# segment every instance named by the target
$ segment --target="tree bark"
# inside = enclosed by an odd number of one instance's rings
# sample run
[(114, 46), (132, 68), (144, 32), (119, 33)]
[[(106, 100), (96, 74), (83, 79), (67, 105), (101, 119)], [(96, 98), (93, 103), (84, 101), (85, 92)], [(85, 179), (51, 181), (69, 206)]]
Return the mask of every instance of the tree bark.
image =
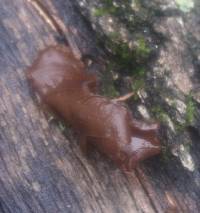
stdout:
[[(124, 174), (107, 159), (94, 151), (88, 158), (81, 153), (76, 139), (68, 128), (64, 135), (57, 123), (48, 121), (47, 117), (40, 106), (27, 81), (25, 73), (26, 69), (33, 61), (39, 51), (50, 45), (56, 44), (61, 36), (60, 32), (56, 31), (34, 7), (30, 1), (20, 0), (0, 0), (0, 21), (1, 25), (0, 34), (0, 63), (1, 67), (0, 74), (0, 213), (13, 213), (46, 212), (51, 213), (82, 212), (86, 213), (93, 212), (131, 212), (144, 212), (148, 213), (159, 212), (198, 212), (200, 195), (199, 190), (195, 185), (195, 177), (184, 170), (176, 159), (171, 159), (170, 163), (166, 165), (157, 157), (143, 164), (137, 169), (129, 174)], [(95, 38), (92, 30), (88, 23), (79, 12), (74, 2), (69, 0), (50, 1), (46, 0), (45, 7), (59, 20), (63, 35), (69, 42), (75, 53), (82, 55), (98, 56), (102, 53), (96, 47)], [(71, 31), (66, 30), (70, 26)]]

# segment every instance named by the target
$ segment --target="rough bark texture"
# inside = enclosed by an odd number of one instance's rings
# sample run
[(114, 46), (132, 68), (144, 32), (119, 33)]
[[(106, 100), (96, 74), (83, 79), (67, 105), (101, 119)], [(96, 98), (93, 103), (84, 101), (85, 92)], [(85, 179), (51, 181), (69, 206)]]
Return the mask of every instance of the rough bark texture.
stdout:
[[(85, 7), (81, 4), (82, 8), (72, 0), (44, 0), (45, 7), (56, 16), (62, 29), (62, 35), (50, 26), (29, 1), (21, 0), (0, 0), (0, 66), (0, 198), (0, 212), (10, 213), (46, 212), (51, 213), (64, 212), (106, 212), (144, 212), (148, 213), (159, 212), (200, 212), (200, 179), (199, 170), (200, 160), (198, 156), (200, 152), (199, 133), (199, 95), (198, 91), (199, 81), (199, 46), (200, 38), (198, 9), (186, 16), (178, 10), (172, 10), (158, 14), (160, 18), (154, 17), (154, 23), (149, 34), (161, 33), (168, 38), (165, 44), (159, 46), (159, 54), (154, 63), (150, 64), (151, 72), (147, 78), (152, 90), (146, 90), (147, 98), (142, 104), (148, 106), (160, 104), (177, 119), (184, 117), (184, 113), (177, 114), (168, 105), (161, 90), (155, 86), (163, 85), (164, 71), (168, 70), (173, 76), (169, 76), (169, 82), (174, 80), (174, 84), (167, 83), (163, 90), (168, 89), (176, 100), (185, 100), (185, 96), (191, 88), (195, 91), (193, 97), (197, 106), (196, 120), (190, 124), (188, 129), (178, 133), (170, 128), (169, 121), (166, 125), (167, 133), (165, 140), (169, 147), (171, 155), (167, 161), (162, 156), (154, 158), (143, 164), (130, 174), (124, 174), (119, 170), (107, 159), (95, 152), (87, 158), (80, 152), (78, 144), (68, 128), (64, 135), (56, 122), (49, 122), (28, 84), (25, 74), (26, 67), (31, 64), (39, 51), (49, 45), (55, 44), (65, 36), (76, 53), (96, 59), (103, 53), (97, 48), (95, 34), (89, 23), (94, 21), (89, 18), (89, 1), (85, 1)], [(183, 152), (185, 148), (190, 140), (190, 154)], [(178, 77), (185, 80), (185, 84), (179, 85)], [(166, 7), (162, 5), (157, 9), (161, 11)], [(158, 6), (159, 1), (151, 1)], [(185, 163), (185, 158), (193, 162)], [(149, 4), (148, 9), (156, 6)], [(187, 84), (188, 76), (191, 81)], [(166, 5), (171, 2), (166, 0)], [(173, 16), (175, 13), (179, 18)]]

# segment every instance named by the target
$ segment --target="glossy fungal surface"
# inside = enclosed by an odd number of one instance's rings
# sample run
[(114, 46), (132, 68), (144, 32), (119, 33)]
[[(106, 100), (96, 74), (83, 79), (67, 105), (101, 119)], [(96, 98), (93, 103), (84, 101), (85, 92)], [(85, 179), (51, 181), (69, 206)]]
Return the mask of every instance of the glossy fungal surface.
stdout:
[(67, 123), (71, 124), (72, 128), (80, 134), (80, 147), (85, 153), (91, 144), (114, 161), (124, 170), (132, 170), (138, 163), (140, 161), (160, 153), (160, 143), (157, 134), (159, 128), (157, 123), (153, 123), (149, 124), (132, 118), (132, 114), (125, 105), (94, 93), (97, 83), (95, 75), (87, 73), (84, 64), (79, 60), (75, 58), (70, 48), (61, 46), (52, 46), (41, 52), (31, 67), (27, 70), (27, 76), (31, 83), (33, 88), (41, 97), (44, 102), (55, 112), (64, 119)]

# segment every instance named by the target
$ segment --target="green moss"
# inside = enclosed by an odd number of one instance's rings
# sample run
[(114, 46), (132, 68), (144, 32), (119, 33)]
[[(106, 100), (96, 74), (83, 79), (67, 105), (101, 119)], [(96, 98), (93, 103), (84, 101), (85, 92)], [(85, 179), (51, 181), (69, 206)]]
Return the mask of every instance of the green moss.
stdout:
[(136, 101), (140, 98), (139, 97), (137, 92), (145, 87), (145, 83), (144, 78), (138, 77), (137, 78), (133, 78), (133, 81), (131, 87), (134, 93), (133, 99)]
[(129, 74), (133, 74), (134, 69), (133, 68), (135, 64), (136, 60), (134, 51), (129, 48), (128, 44), (122, 41), (119, 41), (115, 42), (112, 41), (106, 45), (108, 46), (108, 49), (110, 49), (113, 55), (113, 61), (116, 67), (120, 70)]
[(103, 8), (98, 8), (94, 10), (93, 15), (99, 17), (101, 17), (109, 14), (112, 15), (113, 13), (113, 15), (117, 13), (118, 9), (119, 8), (113, 7), (107, 8), (105, 7), (101, 7)]
[[(108, 70), (113, 70), (117, 72), (122, 76), (127, 75), (133, 78), (132, 90), (137, 92), (139, 89), (144, 88), (145, 82), (144, 84), (144, 80), (146, 73), (146, 65), (148, 62), (149, 57), (151, 53), (151, 50), (147, 42), (142, 34), (137, 34), (133, 47), (130, 48), (129, 43), (122, 40), (120, 33), (118, 31), (114, 31), (102, 39), (107, 50), (111, 53), (110, 62), (108, 66)], [(132, 29), (134, 25), (135, 19), (130, 19), (130, 15), (135, 18), (135, 14), (133, 14), (133, 10), (131, 6), (132, 1), (128, 0), (120, 1), (118, 5), (114, 4), (112, 0), (101, 0), (101, 6), (95, 10), (94, 15), (101, 16), (109, 14), (114, 16), (121, 22), (125, 24), (130, 33), (133, 32)], [(111, 97), (115, 97), (119, 94), (115, 87), (114, 83), (107, 79), (104, 79), (103, 94)], [(138, 7), (140, 4), (139, 0), (133, 1)]]
[(133, 69), (135, 61), (134, 54), (134, 53), (129, 47), (127, 43), (120, 41), (112, 41), (110, 38), (107, 42), (106, 40), (106, 45), (109, 50), (112, 54), (112, 58), (111, 58), (113, 66), (114, 69), (124, 73), (128, 74), (132, 74)]
[(110, 85), (104, 88), (104, 94), (108, 97), (113, 98), (119, 96), (119, 92), (115, 89), (114, 85), (111, 83)]
[(125, 66), (126, 66), (130, 65), (133, 59), (134, 59), (134, 55), (132, 50), (129, 48), (128, 44), (122, 41), (118, 41), (120, 42), (115, 42), (110, 45), (112, 51), (115, 56), (115, 57), (117, 60), (118, 58), (117, 63), (124, 67)]
[(109, 0), (106, 1), (104, 0), (102, 2), (102, 7), (98, 8), (95, 9), (93, 15), (99, 17), (110, 14), (111, 15), (118, 15), (118, 13), (120, 9), (120, 8), (114, 5), (113, 6), (113, 1)]
[(119, 32), (114, 31), (109, 33), (109, 38), (113, 41), (117, 42), (118, 40), (120, 42), (121, 41), (121, 37)]
[(144, 80), (145, 79), (140, 78), (138, 79), (133, 80), (132, 86), (132, 90), (135, 92), (136, 92), (141, 89), (144, 88), (145, 83)]
[(171, 106), (175, 109), (177, 109), (177, 102), (174, 100), (173, 99)]
[[(152, 108), (152, 112), (156, 118), (165, 123), (167, 120), (167, 118), (170, 118), (174, 125), (176, 132), (183, 132), (186, 128), (188, 126), (192, 124), (195, 118), (196, 112), (196, 105), (191, 95), (188, 95), (187, 99), (186, 97), (186, 106), (185, 121), (181, 123), (174, 119), (169, 117), (166, 112), (163, 111), (161, 107), (157, 106)], [(174, 102), (174, 108), (176, 104)]]
[(147, 43), (143, 37), (141, 37), (135, 42), (137, 43), (136, 47), (130, 48), (127, 42), (121, 41), (119, 33), (115, 32), (114, 32), (110, 34), (108, 38), (105, 42), (106, 46), (113, 55), (113, 64), (120, 70), (130, 75), (135, 75), (139, 73), (140, 77), (144, 77), (145, 72), (145, 68), (144, 64), (146, 63), (148, 58), (149, 58), (151, 51)]
[(195, 118), (196, 112), (196, 106), (195, 102), (194, 102), (192, 97), (190, 93), (186, 98), (186, 106), (185, 119), (183, 123), (177, 122), (178, 121), (174, 121), (174, 125), (177, 132), (183, 132), (186, 128), (188, 126), (192, 124)]
[(146, 70), (144, 66), (139, 66), (135, 68), (134, 71), (134, 76), (141, 77), (139, 78), (144, 78), (146, 73)]
[(181, 11), (186, 12), (190, 12), (191, 9), (194, 8), (194, 1), (190, 0), (191, 1), (187, 0), (175, 0), (176, 4), (177, 4)]
[(194, 102), (192, 97), (190, 93), (186, 99), (186, 109), (185, 120), (185, 124), (188, 125), (192, 124), (194, 120), (196, 112), (196, 107), (195, 102)]
[(170, 118), (168, 114), (159, 106), (156, 106), (152, 108), (151, 107), (151, 111), (157, 119), (164, 123), (167, 123), (168, 118)]
[(98, 8), (94, 10), (93, 15), (99, 17), (103, 16), (109, 13), (108, 12), (105, 8)]
[(177, 121), (172, 122), (174, 123), (175, 131), (181, 133), (179, 132), (183, 132), (185, 129), (186, 128), (185, 123), (181, 123)]
[(151, 52), (151, 51), (146, 42), (144, 38), (139, 38), (141, 39), (138, 39), (137, 43), (136, 54), (137, 58), (147, 58)]
[[(140, 39), (139, 42), (140, 46), (135, 50), (133, 50), (129, 48), (128, 43), (124, 42), (121, 41), (118, 33), (113, 33), (110, 38), (110, 43), (107, 43), (108, 50), (109, 48), (113, 55), (112, 63), (109, 64), (108, 67), (109, 70), (117, 70), (122, 74), (127, 74), (132, 77), (133, 77), (132, 90), (136, 93), (139, 89), (144, 88), (145, 83), (144, 79), (146, 74), (146, 70), (145, 66), (141, 63), (142, 61), (141, 57), (146, 57), (149, 52), (146, 44), (143, 39)], [(114, 89), (109, 89), (110, 93)]]
[[(133, 91), (137, 91), (142, 88), (143, 88), (145, 84), (144, 79), (146, 72), (145, 66), (135, 63), (140, 59), (135, 57), (141, 57), (139, 55), (139, 54), (136, 55), (134, 50), (130, 49), (127, 43), (121, 41), (113, 42), (113, 41), (108, 44), (114, 56), (112, 63), (109, 64), (109, 69), (118, 70), (123, 72), (123, 74), (127, 74), (132, 76), (133, 78), (133, 82), (132, 87)], [(144, 56), (144, 51), (142, 50), (140, 52), (140, 54)], [(118, 35), (116, 34), (113, 35), (113, 36), (118, 39)], [(143, 49), (144, 49), (144, 45), (143, 43), (141, 49)]]
[(113, 98), (119, 96), (119, 93), (115, 87), (114, 84), (113, 75), (112, 77), (113, 64), (111, 63), (110, 62), (107, 66), (105, 73), (103, 76), (102, 83), (103, 83), (102, 90), (102, 95), (104, 95), (108, 97)]

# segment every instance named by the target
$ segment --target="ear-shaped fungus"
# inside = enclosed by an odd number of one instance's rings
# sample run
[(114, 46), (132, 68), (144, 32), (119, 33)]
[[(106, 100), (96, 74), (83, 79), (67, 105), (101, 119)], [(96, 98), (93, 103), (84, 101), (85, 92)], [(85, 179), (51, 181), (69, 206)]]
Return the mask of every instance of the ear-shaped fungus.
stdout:
[(80, 134), (80, 142), (82, 150), (87, 151), (87, 147), (91, 142), (100, 151), (112, 159), (120, 166), (129, 170), (135, 167), (138, 162), (156, 154), (160, 153), (160, 143), (158, 139), (157, 134), (159, 128), (157, 124), (148, 124), (144, 122), (140, 122), (132, 118), (130, 111), (122, 104), (99, 95), (95, 95), (96, 87), (96, 76), (92, 74), (87, 73), (84, 65), (80, 60), (76, 59), (69, 47), (53, 46), (55, 47), (49, 47), (40, 53), (38, 57), (31, 67), (27, 71), (29, 79), (33, 87), (39, 94), (45, 103), (68, 123), (71, 124), (72, 128)]

